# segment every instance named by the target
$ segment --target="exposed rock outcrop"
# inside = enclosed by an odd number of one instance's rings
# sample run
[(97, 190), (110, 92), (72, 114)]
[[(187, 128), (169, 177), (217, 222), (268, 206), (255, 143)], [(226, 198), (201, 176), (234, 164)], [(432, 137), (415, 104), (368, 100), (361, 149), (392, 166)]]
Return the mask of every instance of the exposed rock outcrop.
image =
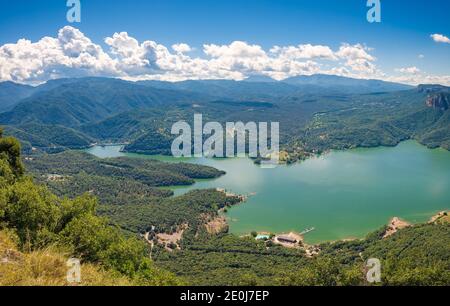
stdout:
[(429, 96), (427, 99), (426, 103), (428, 107), (431, 107), (444, 111), (448, 110), (450, 105), (450, 93), (446, 93), (442, 92), (441, 93), (437, 93)]
[(399, 230), (410, 226), (412, 225), (407, 222), (398, 218), (399, 217), (394, 217), (390, 222), (384, 235), (383, 238), (386, 238), (391, 236), (397, 232)]

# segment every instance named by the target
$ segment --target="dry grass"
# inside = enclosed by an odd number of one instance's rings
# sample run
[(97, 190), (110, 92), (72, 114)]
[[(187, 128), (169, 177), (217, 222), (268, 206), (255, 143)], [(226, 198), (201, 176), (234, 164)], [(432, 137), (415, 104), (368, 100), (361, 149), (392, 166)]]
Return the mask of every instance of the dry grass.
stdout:
[[(50, 248), (42, 250), (25, 253), (18, 251), (15, 241), (14, 235), (5, 231), (0, 231), (0, 286), (68, 286), (72, 285), (67, 280), (67, 274), (68, 270), (67, 263), (68, 257), (57, 251)], [(126, 286), (131, 284), (128, 279), (118, 276), (111, 272), (103, 271), (94, 265), (86, 264), (81, 266), (81, 282), (76, 286)]]

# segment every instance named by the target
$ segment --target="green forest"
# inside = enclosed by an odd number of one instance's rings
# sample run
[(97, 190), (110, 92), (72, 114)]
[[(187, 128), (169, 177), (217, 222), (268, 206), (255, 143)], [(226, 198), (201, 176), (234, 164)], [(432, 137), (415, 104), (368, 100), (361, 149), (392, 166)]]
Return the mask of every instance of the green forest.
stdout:
[[(56, 80), (37, 87), (32, 91), (27, 87), (9, 98), (19, 100), (11, 109), (0, 114), (0, 121), (5, 127), (5, 133), (19, 139), (26, 154), (36, 151), (54, 153), (72, 149), (88, 148), (91, 144), (116, 142), (126, 143), (125, 152), (152, 154), (170, 154), (171, 143), (175, 136), (170, 134), (172, 125), (181, 120), (192, 123), (194, 114), (201, 113), (205, 121), (232, 122), (280, 122), (280, 147), (289, 154), (287, 161), (296, 162), (310, 155), (334, 149), (345, 149), (359, 147), (393, 146), (406, 139), (414, 139), (431, 148), (441, 147), (450, 150), (450, 131), (449, 88), (443, 86), (423, 85), (416, 88), (392, 84), (379, 84), (342, 78), (346, 86), (332, 86), (332, 76), (320, 76), (327, 81), (323, 87), (296, 84), (295, 80), (269, 83), (224, 81), (195, 81), (175, 83), (161, 82), (140, 82), (136, 83), (104, 78), (88, 78)], [(30, 96), (20, 100), (25, 93)]]
[[(153, 303), (156, 294), (168, 302), (195, 304), (233, 303), (244, 304), (305, 300), (306, 291), (325, 290), (388, 290), (392, 287), (449, 287), (450, 279), (450, 0), (413, 1), (353, 0), (272, 0), (114, 1), (90, 0), (50, 1), (0, 0), (0, 221), (0, 289), (11, 287), (51, 288), (122, 287), (144, 290), (145, 302)], [(313, 292), (313, 304), (324, 298)], [(411, 294), (397, 294), (403, 303)], [(344, 293), (347, 304), (352, 297)]]
[[(82, 259), (84, 263), (90, 263), (101, 266), (101, 270), (109, 271), (111, 278), (126, 278), (130, 284), (145, 285), (177, 285), (181, 282), (172, 274), (156, 267), (148, 256), (148, 246), (142, 241), (134, 237), (126, 237), (118, 227), (111, 225), (107, 219), (97, 215), (97, 199), (86, 194), (72, 199), (58, 197), (45, 187), (34, 183), (31, 177), (25, 175), (24, 167), (21, 161), (20, 152), (20, 144), (16, 139), (8, 137), (1, 137), (0, 142), (0, 220), (2, 234), (1, 249), (1, 256), (5, 258), (7, 264), (2, 265), (0, 272), (0, 283), (8, 286), (15, 283), (2, 283), (10, 279), (26, 285), (27, 281), (20, 278), (15, 270), (10, 268), (14, 263), (8, 265), (11, 249), (4, 248), (3, 244), (13, 241), (18, 249), (25, 253), (42, 252), (50, 247), (62, 254), (69, 254)], [(53, 272), (49, 271), (40, 271), (45, 275)], [(31, 278), (43, 277), (43, 275), (35, 275)], [(32, 284), (33, 278), (28, 280)], [(50, 269), (55, 268), (49, 265)]]
[[(214, 169), (190, 165), (178, 166), (150, 160), (131, 160), (124, 158), (100, 160), (80, 152), (67, 152), (56, 155), (45, 155), (26, 161), (26, 169), (22, 163), (20, 145), (16, 139), (3, 136), (0, 141), (0, 246), (1, 256), (8, 256), (3, 246), (13, 244), (23, 258), (42, 258), (38, 255), (51, 250), (59, 259), (64, 254), (81, 258), (84, 266), (99, 280), (106, 275), (124, 285), (286, 285), (290, 286), (305, 285), (369, 285), (365, 278), (365, 261), (369, 258), (378, 257), (383, 263), (382, 285), (448, 285), (450, 281), (450, 227), (448, 216), (445, 215), (431, 223), (406, 228), (387, 238), (383, 238), (385, 227), (369, 235), (365, 239), (321, 244), (319, 256), (308, 257), (303, 249), (289, 249), (250, 237), (237, 237), (224, 231), (213, 233), (206, 230), (205, 223), (218, 215), (219, 210), (238, 203), (239, 199), (214, 190), (193, 191), (180, 197), (172, 197), (170, 192), (157, 187), (173, 183), (173, 179), (181, 177), (180, 184), (189, 184), (191, 179), (222, 175)], [(162, 233), (173, 233), (185, 226), (178, 247), (168, 248), (153, 238), (153, 248), (144, 240), (142, 234), (149, 231), (149, 240)], [(19, 277), (16, 270), (3, 266), (0, 272), (0, 283), (13, 279), (24, 284), (33, 284), (38, 276)], [(150, 174), (144, 171), (134, 174), (144, 162), (147, 170), (161, 173), (157, 179), (149, 179)]]
[[(117, 279), (117, 284), (136, 285), (369, 285), (365, 278), (365, 262), (372, 257), (381, 259), (384, 268), (382, 285), (450, 285), (450, 239), (448, 218), (399, 230), (395, 235), (383, 239), (386, 228), (381, 229), (361, 240), (326, 243), (314, 247), (320, 251), (318, 255), (308, 256), (306, 246), (290, 249), (265, 241), (229, 234), (226, 224), (212, 232), (208, 224), (219, 219), (230, 206), (239, 204), (242, 199), (216, 190), (197, 190), (175, 197), (169, 187), (193, 185), (198, 179), (214, 179), (226, 174), (214, 168), (186, 163), (168, 163), (150, 159), (120, 158), (100, 159), (78, 150), (100, 143), (126, 143), (123, 151), (150, 154), (169, 154), (173, 136), (170, 132), (172, 124), (181, 120), (191, 123), (196, 113), (202, 113), (204, 121), (233, 122), (280, 122), (280, 143), (286, 163), (294, 163), (330, 150), (360, 147), (394, 146), (403, 140), (414, 139), (431, 148), (450, 148), (450, 131), (449, 88), (442, 86), (425, 85), (417, 87), (342, 78), (337, 86), (329, 76), (317, 76), (324, 85), (303, 84), (301, 79), (269, 83), (224, 81), (152, 82), (132, 82), (102, 78), (60, 79), (35, 87), (0, 83), (10, 102), (0, 115), (0, 121), (4, 127), (0, 144), (0, 257), (14, 249), (27, 264), (18, 265), (33, 270), (33, 260), (52, 257), (59, 270), (69, 256), (79, 257), (92, 276), (88, 284), (107, 283), (104, 279)], [(39, 280), (32, 274), (2, 266), (0, 280), (7, 283), (35, 284)]]

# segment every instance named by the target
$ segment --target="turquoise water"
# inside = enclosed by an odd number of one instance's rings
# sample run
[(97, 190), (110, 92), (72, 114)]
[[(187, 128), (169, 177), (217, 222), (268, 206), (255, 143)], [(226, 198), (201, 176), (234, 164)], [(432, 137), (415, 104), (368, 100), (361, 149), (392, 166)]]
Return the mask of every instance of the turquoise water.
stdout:
[[(254, 194), (247, 202), (230, 209), (227, 214), (231, 232), (238, 234), (246, 234), (254, 231), (279, 233), (293, 230), (298, 232), (314, 226), (316, 230), (306, 235), (306, 241), (312, 243), (349, 238), (360, 238), (386, 224), (392, 217), (397, 216), (414, 223), (426, 221), (429, 217), (438, 212), (450, 208), (450, 152), (441, 149), (431, 150), (413, 141), (409, 141), (392, 148), (357, 149), (345, 151), (335, 151), (319, 157), (313, 158), (299, 164), (268, 169), (261, 168), (248, 159), (184, 159), (188, 162), (208, 165), (227, 172), (226, 176), (213, 180), (202, 180), (192, 186), (173, 188), (177, 196), (193, 189), (212, 188), (224, 188), (235, 193), (246, 194)], [(171, 162), (180, 161), (170, 157), (137, 155), (120, 153), (120, 146), (93, 147), (89, 152), (101, 157), (129, 156), (143, 158), (153, 158)]]

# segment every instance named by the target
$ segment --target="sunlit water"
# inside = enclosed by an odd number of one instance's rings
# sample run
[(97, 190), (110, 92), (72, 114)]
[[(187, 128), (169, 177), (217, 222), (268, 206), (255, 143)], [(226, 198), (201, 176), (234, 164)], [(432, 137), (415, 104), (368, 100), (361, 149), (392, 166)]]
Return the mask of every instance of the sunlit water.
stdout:
[[(434, 213), (450, 208), (450, 152), (441, 149), (431, 150), (413, 141), (407, 141), (394, 148), (378, 148), (337, 151), (290, 166), (280, 166), (274, 169), (265, 169), (261, 168), (248, 159), (192, 159), (184, 160), (193, 163), (208, 165), (227, 172), (226, 176), (213, 180), (203, 180), (190, 187), (172, 188), (177, 196), (193, 189), (214, 188), (224, 188), (235, 193), (244, 194), (254, 194), (247, 202), (230, 209), (227, 215), (232, 233), (246, 234), (252, 231), (259, 231), (279, 233), (293, 230), (299, 232), (306, 228), (315, 227), (316, 230), (306, 235), (306, 241), (312, 243), (349, 238), (360, 238), (384, 225), (395, 215), (413, 223), (427, 221)], [(120, 153), (121, 146), (93, 147), (89, 152), (103, 158), (108, 157), (127, 156), (143, 158), (154, 158), (171, 162), (180, 162), (171, 157), (138, 155)]]

